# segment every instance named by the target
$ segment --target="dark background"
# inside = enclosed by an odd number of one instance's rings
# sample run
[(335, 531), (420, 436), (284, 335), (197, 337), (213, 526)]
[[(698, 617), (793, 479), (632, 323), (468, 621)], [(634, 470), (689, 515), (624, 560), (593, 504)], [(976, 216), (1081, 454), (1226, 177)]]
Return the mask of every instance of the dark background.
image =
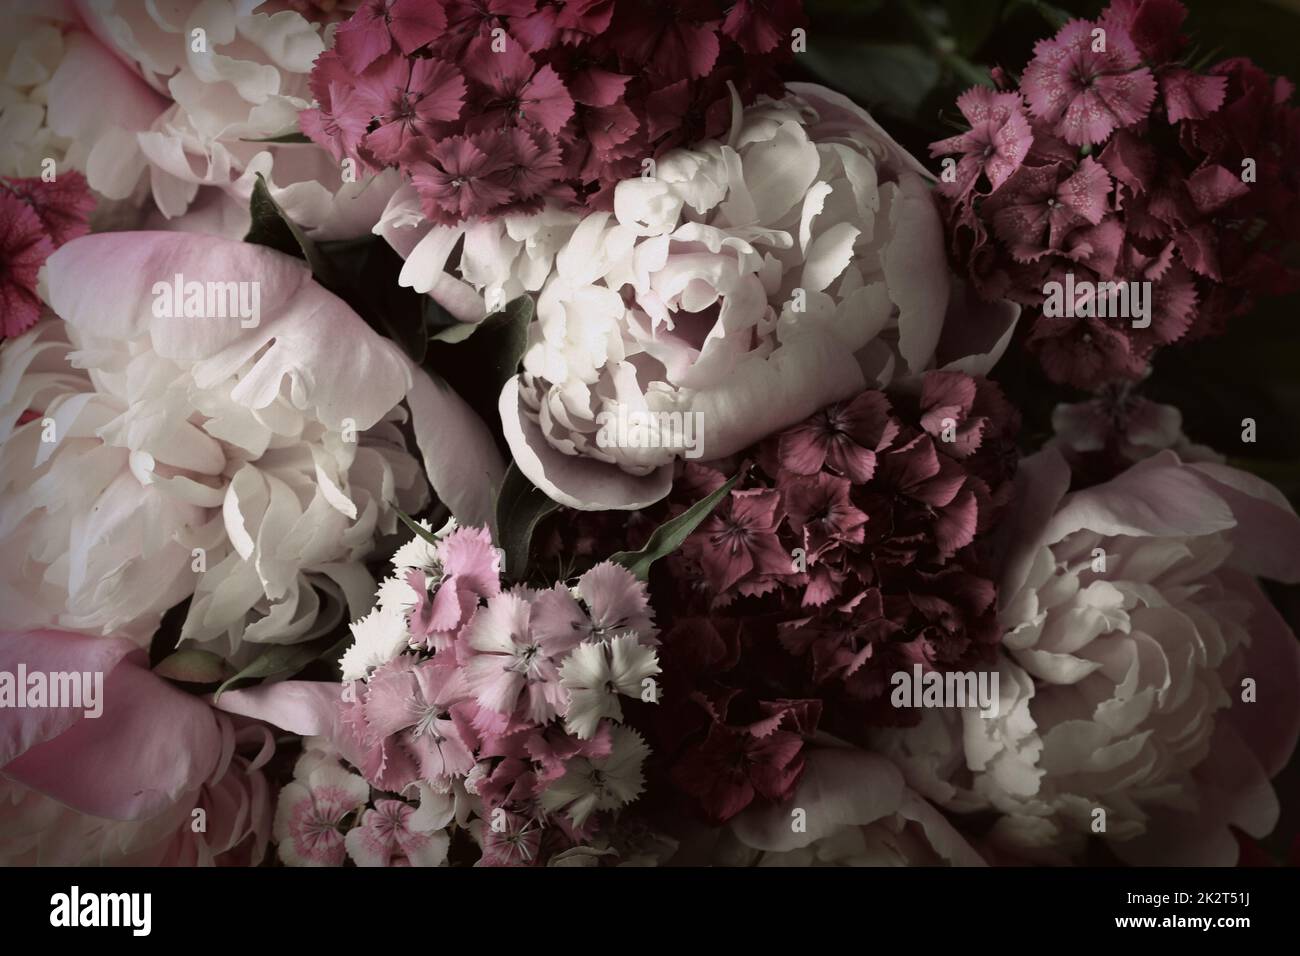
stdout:
[[(911, 153), (930, 165), (928, 144), (965, 128), (954, 102), (958, 94), (986, 77), (994, 64), (1018, 75), (1030, 57), (1035, 40), (1052, 35), (1068, 17), (1095, 18), (1106, 3), (1077, 0), (1049, 3), (1038, 0), (805, 0), (810, 19), (807, 52), (796, 57), (796, 77), (834, 87), (869, 109)], [(1181, 409), (1187, 436), (1227, 456), (1230, 463), (1270, 480), (1300, 508), (1300, 295), (1262, 301), (1252, 313), (1235, 321), (1224, 336), (1160, 351), (1142, 394)], [(1182, 0), (1190, 11), (1183, 30), (1191, 36), (1191, 58), (1223, 59), (1246, 55), (1262, 68), (1300, 84), (1300, 0)], [(1024, 357), (1011, 351), (993, 372), (1025, 413), (1024, 441), (1027, 451), (1038, 447), (1051, 434), (1050, 413), (1057, 401), (1077, 401), (1085, 395), (1048, 383)], [(1276, 782), (1283, 810), (1281, 821), (1264, 846), (1271, 858), (1300, 864), (1300, 759), (1295, 758)], [(1293, 630), (1300, 632), (1300, 586), (1266, 586)], [(1257, 420), (1257, 441), (1252, 445), (1241, 442), (1241, 420), (1247, 416)]]

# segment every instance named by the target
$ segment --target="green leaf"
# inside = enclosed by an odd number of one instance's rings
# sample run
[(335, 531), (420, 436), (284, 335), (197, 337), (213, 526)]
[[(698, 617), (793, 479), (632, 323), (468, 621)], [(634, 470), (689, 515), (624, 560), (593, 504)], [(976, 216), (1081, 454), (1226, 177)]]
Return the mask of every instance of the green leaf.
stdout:
[(651, 565), (657, 560), (677, 550), (691, 533), (701, 524), (737, 483), (744, 473), (743, 469), (712, 493), (694, 504), (685, 512), (661, 525), (652, 533), (645, 546), (641, 550), (632, 552), (619, 552), (611, 556), (610, 560), (625, 567), (642, 580), (647, 579)]
[(430, 296), (425, 294), (421, 309), (423, 326), (430, 340), (451, 343), (462, 341), (474, 332), (475, 327), (474, 323), (460, 321)]
[(431, 299), (397, 283), (402, 263), (401, 257), (382, 240), (368, 248), (355, 289), (346, 297), (356, 310), (372, 327), (398, 344), (416, 365), (423, 363), (427, 355), (429, 340), (423, 309)]
[(973, 53), (988, 39), (1000, 18), (1000, 4), (994, 0), (982, 0), (976, 3), (969, 0), (944, 0), (944, 4), (953, 36), (958, 49), (962, 54), (969, 55)]
[(251, 226), (243, 241), (263, 245), (295, 257), (305, 259), (310, 267), (314, 278), (333, 291), (341, 286), (336, 270), (311, 239), (287, 215), (270, 194), (265, 178), (258, 173), (250, 201)]
[(309, 144), (313, 142), (310, 138), (298, 130), (294, 129), (283, 133), (261, 138), (240, 138), (244, 142), (280, 144)]
[(468, 337), (458, 343), (434, 340), (429, 343), (426, 366), (440, 376), (492, 427), (499, 421), (498, 400), (503, 385), (516, 374), (527, 345), (528, 329), (534, 314), (533, 300), (528, 296), (520, 296), (475, 325), (455, 323), (468, 330)]
[(332, 634), (315, 640), (293, 645), (278, 645), (269, 647), (249, 664), (221, 684), (214, 695), (214, 701), (238, 681), (284, 675), (289, 676), (295, 674), (316, 660), (343, 648), (351, 639), (350, 634), (338, 639)]
[(412, 518), (399, 509), (393, 509), (401, 521), (413, 532), (419, 537), (428, 543), (435, 546), (439, 544), (439, 539), (435, 537), (433, 533), (424, 528)]
[(528, 328), (535, 314), (534, 301), (527, 295), (514, 299), (501, 310), (486, 317), (475, 329), (467, 345), (482, 357), (484, 364), (476, 366), (490, 383), (489, 391), (495, 400), (505, 383), (516, 374), (527, 345)]
[(223, 679), (230, 670), (221, 656), (205, 650), (194, 648), (185, 648), (172, 653), (153, 668), (154, 673), (170, 680), (198, 684), (214, 683)]
[(532, 536), (538, 523), (542, 518), (556, 510), (559, 506), (525, 477), (515, 463), (511, 461), (497, 499), (495, 538), (505, 554), (504, 566), (514, 581), (524, 579), (527, 569)]
[(904, 119), (913, 117), (926, 97), (939, 81), (941, 70), (938, 58), (913, 45), (864, 43), (818, 34), (810, 37), (809, 48), (801, 59), (813, 72), (869, 109), (882, 108)]

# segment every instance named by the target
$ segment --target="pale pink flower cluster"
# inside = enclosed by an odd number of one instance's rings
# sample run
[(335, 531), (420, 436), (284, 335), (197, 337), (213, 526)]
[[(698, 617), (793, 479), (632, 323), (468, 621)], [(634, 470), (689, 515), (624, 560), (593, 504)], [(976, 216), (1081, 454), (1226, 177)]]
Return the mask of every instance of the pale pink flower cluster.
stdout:
[(643, 790), (642, 764), (649, 751), (638, 733), (622, 725), (624, 697), (657, 701), (656, 631), (644, 584), (622, 567), (606, 561), (582, 575), (572, 587), (502, 587), (499, 553), (486, 529), (457, 526), (453, 520), (435, 534), (415, 538), (393, 556), (394, 574), (380, 586), (377, 607), (352, 625), (354, 641), (341, 660), (344, 674), (333, 760), (306, 755), (280, 799), (276, 834), (285, 863), (341, 866), (347, 854), (360, 865), (441, 865), (454, 830), (461, 829), (474, 841), (484, 865), (533, 865), (586, 843), (599, 828), (604, 814), (632, 802)]

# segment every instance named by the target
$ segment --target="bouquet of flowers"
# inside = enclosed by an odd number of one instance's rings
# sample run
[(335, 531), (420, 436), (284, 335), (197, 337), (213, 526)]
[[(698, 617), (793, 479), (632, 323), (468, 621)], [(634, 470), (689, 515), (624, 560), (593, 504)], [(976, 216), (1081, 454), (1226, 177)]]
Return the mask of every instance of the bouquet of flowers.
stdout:
[[(799, 0), (182, 0), (166, 5), (106, 2), (3, 6), (0, 118), (0, 861), (9, 864), (324, 866), (1231, 865), (1286, 856), (1279, 815), (1300, 796), (1273, 789), (1300, 739), (1300, 522), (1290, 421), (1295, 329), (1250, 334), (1300, 286), (1300, 120), (1291, 82), (1242, 57), (1203, 55), (1179, 0), (1114, 0), (1090, 20), (1041, 3), (831, 5)], [(898, 25), (914, 40), (864, 45), (866, 68), (845, 68), (846, 34)], [(890, 57), (914, 71), (900, 88)]]

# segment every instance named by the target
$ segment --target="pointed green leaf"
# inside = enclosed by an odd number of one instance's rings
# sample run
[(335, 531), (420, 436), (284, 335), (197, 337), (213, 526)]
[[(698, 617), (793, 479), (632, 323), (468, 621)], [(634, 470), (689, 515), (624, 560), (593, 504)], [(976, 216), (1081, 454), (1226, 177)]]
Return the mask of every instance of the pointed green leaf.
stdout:
[(199, 684), (214, 683), (223, 679), (230, 670), (220, 656), (209, 651), (196, 648), (183, 648), (172, 653), (153, 668), (154, 673), (169, 680)]
[(309, 144), (313, 142), (308, 136), (295, 129), (283, 133), (261, 138), (240, 138), (244, 142), (264, 143), (277, 144)]
[(399, 285), (397, 279), (402, 263), (401, 257), (382, 240), (369, 245), (355, 289), (346, 297), (355, 310), (376, 330), (399, 345), (415, 364), (422, 364), (426, 358), (429, 338), (422, 309), (429, 298)]
[(295, 257), (305, 259), (311, 268), (313, 277), (332, 290), (340, 287), (340, 281), (331, 263), (298, 225), (291, 220), (270, 194), (265, 178), (258, 173), (250, 201), (251, 225), (243, 241), (263, 245)]
[[(443, 330), (441, 341), (437, 336), (429, 343), (427, 366), (443, 377), (460, 396), (492, 427), (499, 421), (497, 402), (503, 385), (518, 371), (527, 343), (528, 329), (534, 315), (534, 304), (530, 296), (521, 296), (476, 324), (458, 323)], [(450, 341), (452, 332), (460, 333), (464, 329), (467, 337), (456, 343)]]
[(221, 684), (214, 695), (214, 702), (237, 681), (278, 676), (292, 676), (318, 659), (340, 650), (352, 640), (349, 633), (340, 638), (330, 634), (317, 639), (299, 644), (271, 646), (246, 666)]
[(515, 580), (524, 579), (527, 569), (532, 535), (539, 521), (559, 507), (555, 502), (534, 486), (519, 470), (515, 463), (511, 462), (505, 476), (497, 501), (495, 538), (505, 554), (505, 571)]
[(611, 556), (610, 560), (625, 567), (642, 580), (647, 580), (650, 567), (655, 561), (677, 550), (691, 533), (701, 524), (738, 482), (744, 473), (743, 469), (709, 495), (697, 502), (680, 515), (662, 524), (652, 533), (645, 546), (641, 550), (632, 552), (619, 552)]
[(439, 544), (439, 539), (435, 537), (433, 533), (424, 528), (412, 518), (399, 509), (394, 508), (394, 510), (400, 520), (413, 532), (419, 537), (428, 543), (435, 546)]

